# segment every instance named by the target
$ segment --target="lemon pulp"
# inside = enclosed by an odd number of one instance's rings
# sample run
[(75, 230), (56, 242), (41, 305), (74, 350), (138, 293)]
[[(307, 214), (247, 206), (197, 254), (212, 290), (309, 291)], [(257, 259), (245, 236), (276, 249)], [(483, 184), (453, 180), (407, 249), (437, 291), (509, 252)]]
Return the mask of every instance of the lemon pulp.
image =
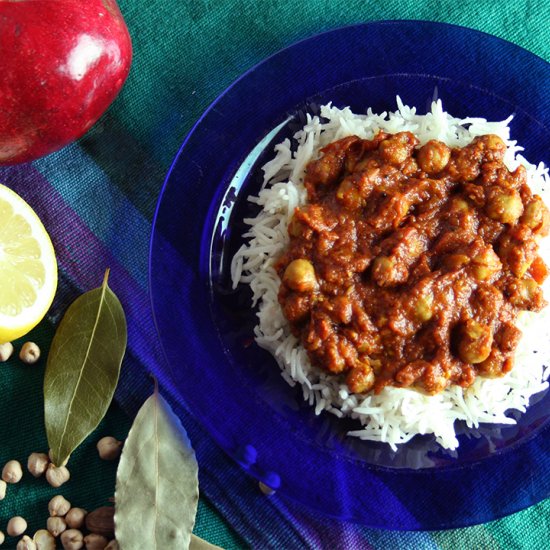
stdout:
[(27, 333), (44, 317), (53, 300), (57, 284), (57, 265), (54, 250), (49, 235), (37, 215), (23, 199), (5, 186), (0, 185), (0, 343), (13, 340)]

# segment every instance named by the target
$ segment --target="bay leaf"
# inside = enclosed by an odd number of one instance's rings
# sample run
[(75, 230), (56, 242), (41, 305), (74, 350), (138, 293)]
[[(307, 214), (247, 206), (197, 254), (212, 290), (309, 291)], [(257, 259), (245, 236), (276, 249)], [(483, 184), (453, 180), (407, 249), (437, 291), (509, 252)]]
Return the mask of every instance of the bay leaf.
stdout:
[(184, 549), (189, 548), (192, 530), (194, 525), (199, 495), (198, 490), (198, 467), (194, 452), (184, 428), (156, 387), (154, 394), (146, 400), (137, 415), (124, 445), (117, 472), (115, 500), (115, 536), (122, 550), (134, 550), (141, 547), (149, 550)]
[(192, 533), (190, 543), (189, 550), (221, 550), (221, 547), (215, 545), (210, 543), (199, 537), (193, 534)]
[(97, 426), (104, 416), (112, 400), (116, 387), (127, 342), (127, 328), (125, 315), (119, 300), (108, 285), (108, 268), (101, 286), (82, 295), (73, 302), (66, 312), (54, 336), (48, 356), (44, 384), (44, 398), (46, 433), (54, 464), (63, 464), (74, 450)]

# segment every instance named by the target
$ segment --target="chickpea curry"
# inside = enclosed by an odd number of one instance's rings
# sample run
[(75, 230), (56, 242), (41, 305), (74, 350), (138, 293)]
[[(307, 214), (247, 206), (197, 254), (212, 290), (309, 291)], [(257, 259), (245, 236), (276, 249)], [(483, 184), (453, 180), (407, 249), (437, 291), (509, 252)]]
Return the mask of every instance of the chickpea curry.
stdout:
[(477, 376), (500, 377), (512, 369), (514, 352), (522, 334), (514, 323), (520, 310), (538, 311), (545, 306), (541, 285), (547, 275), (547, 267), (538, 255), (538, 239), (550, 231), (550, 215), (541, 198), (530, 191), (522, 165), (511, 173), (502, 162), (507, 147), (497, 135), (480, 136), (464, 148), (451, 148), (435, 139), (419, 147), (418, 139), (410, 132), (391, 134), (380, 132), (370, 141), (352, 135), (323, 147), (320, 158), (309, 163), (306, 170), (307, 204), (297, 208), (289, 224), (290, 243), (275, 265), (281, 280), (279, 302), (295, 336), (299, 337), (313, 364), (344, 379), (352, 393), (379, 392), (387, 385), (417, 388), (434, 395), (453, 383), (468, 388)]

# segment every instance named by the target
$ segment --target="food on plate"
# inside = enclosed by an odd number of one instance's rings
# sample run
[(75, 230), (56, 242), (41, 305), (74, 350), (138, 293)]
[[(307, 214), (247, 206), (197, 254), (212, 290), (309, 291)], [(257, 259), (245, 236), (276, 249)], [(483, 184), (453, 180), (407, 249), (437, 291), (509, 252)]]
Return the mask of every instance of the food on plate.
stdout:
[(538, 238), (549, 233), (550, 214), (540, 197), (533, 194), (527, 184), (526, 169), (520, 165), (512, 173), (502, 161), (507, 147), (501, 137), (491, 134), (476, 137), (467, 146), (451, 148), (441, 141), (431, 140), (421, 146), (413, 133), (404, 131), (392, 134), (380, 131), (370, 140), (351, 135), (322, 147), (319, 158), (309, 161), (305, 173), (306, 203), (296, 208), (288, 226), (290, 241), (274, 266), (281, 281), (278, 299), (293, 334), (299, 339), (312, 363), (335, 375), (343, 375), (351, 393), (380, 392), (386, 385), (421, 388), (429, 393), (438, 393), (453, 383), (468, 388), (478, 376), (501, 376), (512, 369), (514, 353), (521, 334), (514, 323), (520, 310), (539, 311), (545, 304), (541, 286), (549, 271), (538, 253)]
[(232, 260), (232, 278), (250, 284), (255, 302), (259, 302), (256, 341), (275, 356), (288, 383), (302, 385), (305, 399), (317, 409), (358, 419), (363, 426), (349, 434), (397, 446), (420, 433), (434, 433), (442, 447), (456, 448), (455, 420), (464, 420), (470, 428), (482, 422), (514, 423), (505, 413), (510, 409), (526, 410), (530, 396), (546, 388), (548, 373), (541, 360), (533, 360), (531, 352), (550, 348), (543, 291), (547, 274), (549, 214), (546, 205), (548, 177), (546, 168), (530, 164), (519, 154), (520, 148), (509, 138), (508, 120), (495, 123), (476, 118), (457, 119), (444, 112), (439, 100), (425, 116), (400, 103), (396, 113), (358, 115), (326, 104), (294, 137), (298, 145), (292, 148), (289, 139), (275, 147), (276, 157), (264, 166), (265, 182), (258, 196), (249, 198), (261, 208), (256, 218), (248, 219), (247, 241)]

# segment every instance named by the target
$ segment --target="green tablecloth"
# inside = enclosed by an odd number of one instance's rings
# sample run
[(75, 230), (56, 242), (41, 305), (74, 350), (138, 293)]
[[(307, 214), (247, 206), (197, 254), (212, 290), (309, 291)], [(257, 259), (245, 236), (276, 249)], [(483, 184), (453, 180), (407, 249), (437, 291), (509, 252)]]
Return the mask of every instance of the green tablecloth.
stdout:
[[(255, 2), (238, 0), (120, 0), (120, 5), (133, 39), (134, 57), (132, 71), (123, 91), (105, 117), (77, 144), (38, 163), (36, 169), (53, 181), (61, 180), (68, 169), (65, 160), (94, 164), (98, 174), (107, 174), (141, 218), (139, 246), (130, 252), (116, 244), (117, 239), (104, 228), (85, 222), (136, 280), (146, 281), (148, 235), (157, 197), (166, 172), (185, 135), (207, 106), (239, 75), (264, 58), (295, 41), (332, 28), (358, 22), (388, 19), (419, 19), (449, 22), (478, 29), (512, 41), (549, 61), (550, 57), (550, 10), (546, 0), (496, 2), (492, 0), (478, 0), (419, 2), (408, 0), (367, 1), (363, 0), (268, 0)], [(15, 514), (28, 518), (30, 532), (45, 526), (48, 499), (62, 491), (76, 505), (91, 509), (105, 503), (113, 495), (116, 464), (100, 461), (94, 448), (99, 436), (110, 434), (124, 439), (132, 420), (115, 403), (99, 428), (71, 458), (72, 479), (60, 492), (26, 474), (22, 483), (9, 488), (7, 498), (0, 502), (0, 530), (4, 530), (8, 519)], [(453, 531), (402, 535), (372, 530), (366, 536), (365, 548), (435, 548), (536, 549), (545, 547), (549, 530), (550, 505), (547, 501), (511, 516), (488, 524)], [(45, 361), (36, 366), (22, 366), (16, 359), (0, 366), (1, 412), (0, 464), (14, 457), (24, 462), (30, 452), (48, 449), (43, 427), (41, 387)], [(238, 521), (232, 524), (217, 511), (217, 501), (201, 498), (195, 531), (199, 536), (226, 548), (246, 547), (247, 534)], [(40, 343), (45, 357), (59, 315), (50, 315), (29, 337)], [(62, 279), (57, 312), (86, 287), (67, 276)], [(85, 221), (91, 205), (74, 197), (59, 183), (56, 189)], [(122, 130), (131, 137), (123, 151), (112, 146)], [(2, 172), (2, 179), (22, 177), (19, 169)], [(131, 415), (139, 405), (137, 401), (126, 405)], [(73, 163), (71, 177), (78, 178), (78, 165)], [(15, 548), (14, 539), (8, 539), (4, 547)], [(82, 169), (83, 179), (93, 173)], [(86, 246), (77, 242), (72, 247)]]

